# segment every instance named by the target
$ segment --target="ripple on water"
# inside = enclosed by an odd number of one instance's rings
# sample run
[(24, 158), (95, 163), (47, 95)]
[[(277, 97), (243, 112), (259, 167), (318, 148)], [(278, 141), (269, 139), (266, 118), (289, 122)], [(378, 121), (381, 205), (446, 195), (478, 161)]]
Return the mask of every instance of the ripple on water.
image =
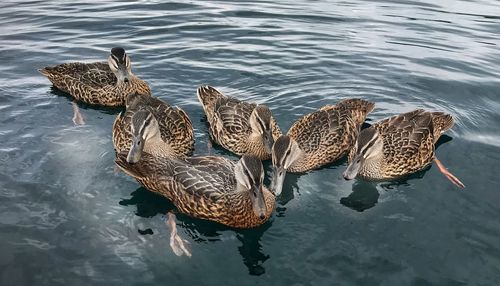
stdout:
[[(375, 284), (473, 284), (496, 285), (500, 255), (498, 224), (494, 220), (500, 215), (497, 203), (500, 199), (496, 170), (500, 157), (499, 97), (500, 55), (498, 48), (499, 1), (348, 1), (333, 3), (326, 1), (279, 3), (268, 1), (248, 2), (242, 1), (222, 2), (192, 1), (188, 3), (153, 1), (87, 3), (34, 1), (0, 2), (0, 73), (0, 263), (3, 267), (0, 284), (46, 284), (131, 284), (169, 281), (174, 284), (220, 284), (221, 276), (226, 284), (256, 284), (263, 283), (245, 275), (262, 275), (269, 284)], [(262, 227), (246, 231), (232, 229), (176, 213), (179, 234), (193, 245), (193, 259), (177, 258), (170, 250), (165, 214), (175, 208), (168, 201), (148, 192), (123, 173), (115, 174), (110, 127), (119, 110), (79, 105), (87, 125), (73, 126), (71, 99), (56, 91), (36, 69), (69, 61), (105, 61), (112, 46), (124, 46), (132, 60), (134, 73), (151, 83), (153, 94), (188, 111), (196, 132), (196, 155), (209, 152), (206, 120), (196, 97), (196, 87), (207, 83), (236, 98), (268, 104), (282, 129), (287, 130), (296, 119), (322, 106), (355, 96), (377, 103), (367, 122), (419, 108), (449, 112), (457, 122), (437, 151), (440, 160), (466, 183), (468, 189), (458, 192), (433, 166), (419, 174), (393, 182), (368, 183), (360, 180), (346, 182), (342, 177), (345, 160), (307, 174), (288, 175), (274, 217)], [(214, 146), (212, 153), (231, 156), (220, 148)], [(142, 235), (139, 231), (151, 230), (153, 234)]]

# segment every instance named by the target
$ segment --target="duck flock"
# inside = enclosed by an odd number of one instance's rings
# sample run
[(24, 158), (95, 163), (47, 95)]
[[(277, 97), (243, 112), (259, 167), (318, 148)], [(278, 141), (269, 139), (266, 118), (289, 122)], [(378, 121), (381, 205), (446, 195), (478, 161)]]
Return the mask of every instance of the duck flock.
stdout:
[[(463, 183), (446, 169), (435, 156), (435, 144), (439, 137), (455, 123), (451, 115), (436, 111), (416, 110), (387, 118), (361, 130), (362, 125), (368, 114), (376, 107), (374, 103), (361, 99), (349, 99), (325, 106), (297, 120), (284, 135), (267, 105), (248, 102), (227, 96), (211, 86), (200, 86), (197, 90), (197, 96), (207, 118), (211, 141), (242, 157), (237, 162), (221, 156), (193, 156), (195, 137), (191, 121), (186, 113), (179, 107), (174, 107), (152, 95), (148, 84), (132, 73), (130, 58), (122, 47), (114, 47), (107, 62), (89, 63), (72, 62), (44, 68), (40, 70), (57, 88), (69, 94), (77, 100), (89, 104), (105, 106), (124, 106), (126, 110), (118, 115), (112, 127), (112, 139), (116, 154), (116, 164), (125, 172), (149, 190), (168, 198), (180, 212), (196, 218), (214, 221), (234, 228), (251, 228), (263, 224), (270, 218), (275, 206), (276, 197), (280, 195), (286, 172), (305, 173), (348, 156), (348, 165), (342, 176), (348, 180), (358, 177), (365, 180), (392, 180), (424, 169), (435, 161), (440, 171), (454, 184), (463, 189)], [(269, 188), (263, 184), (265, 174), (261, 160), (272, 159), (272, 180)]]

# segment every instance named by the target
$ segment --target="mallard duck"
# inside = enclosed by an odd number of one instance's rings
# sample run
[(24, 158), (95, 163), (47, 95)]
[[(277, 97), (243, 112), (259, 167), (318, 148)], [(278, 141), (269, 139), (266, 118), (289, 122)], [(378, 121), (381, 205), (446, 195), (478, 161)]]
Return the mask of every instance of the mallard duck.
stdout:
[(312, 113), (306, 115), (295, 122), (289, 130), (287, 134), (279, 137), (274, 144), (272, 151), (273, 174), (271, 188), (275, 195), (280, 195), (286, 172), (300, 173), (312, 170), (333, 162), (347, 154), (354, 144), (360, 128), (366, 117), (374, 108), (374, 104), (370, 102), (360, 99), (349, 99), (342, 101), (335, 105), (327, 105)]
[(264, 173), (261, 161), (255, 155), (243, 155), (239, 161), (235, 162), (220, 156), (210, 156), (175, 158), (163, 158), (144, 153), (140, 161), (135, 164), (127, 163), (127, 153), (119, 153), (116, 162), (123, 171), (136, 179), (148, 189), (164, 196), (173, 202), (180, 212), (196, 218), (214, 221), (234, 228), (251, 228), (262, 224), (268, 220), (274, 208), (275, 202), (275, 196), (263, 185)]
[(390, 180), (422, 170), (435, 160), (440, 170), (457, 186), (464, 187), (463, 183), (450, 173), (435, 156), (435, 144), (441, 134), (452, 127), (454, 123), (452, 116), (441, 112), (430, 112), (419, 109), (410, 112), (394, 116), (380, 121), (361, 131), (354, 147), (349, 153), (349, 165), (343, 175), (345, 179), (353, 179), (357, 176), (370, 180)]
[(77, 100), (90, 104), (109, 106), (124, 106), (127, 95), (136, 93), (150, 95), (151, 91), (147, 83), (136, 76), (132, 74), (130, 57), (126, 54), (124, 48), (116, 47), (112, 49), (107, 62), (85, 63), (77, 62), (61, 64), (53, 67), (46, 67), (38, 71), (44, 75), (59, 89), (71, 95)]
[(271, 149), (275, 139), (282, 134), (268, 107), (264, 105), (245, 102), (226, 96), (211, 86), (200, 86), (197, 90), (197, 96), (204, 109), (209, 125), (209, 132), (212, 140), (224, 148), (238, 155), (249, 154), (255, 155), (262, 160), (266, 160), (271, 158)]
[(119, 114), (115, 120), (112, 129), (112, 134), (113, 144), (117, 153), (122, 152), (128, 152), (127, 161), (130, 163), (136, 163), (140, 160), (142, 152), (146, 152), (155, 156), (166, 157), (190, 156), (194, 149), (194, 134), (192, 124), (186, 113), (181, 109), (177, 107), (173, 107), (159, 99), (148, 95), (135, 94), (128, 96), (126, 111)]

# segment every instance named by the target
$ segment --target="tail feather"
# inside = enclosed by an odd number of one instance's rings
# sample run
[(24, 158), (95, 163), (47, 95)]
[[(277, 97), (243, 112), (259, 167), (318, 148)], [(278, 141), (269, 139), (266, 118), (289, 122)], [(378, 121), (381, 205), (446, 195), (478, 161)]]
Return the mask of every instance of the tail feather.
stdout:
[(341, 106), (349, 109), (356, 110), (360, 111), (366, 114), (370, 113), (374, 108), (375, 104), (371, 102), (362, 99), (358, 99), (356, 98), (354, 99), (350, 99), (344, 100), (338, 103), (337, 106)]
[(116, 157), (115, 162), (124, 172), (133, 177), (140, 180), (141, 179), (152, 178), (171, 175), (172, 165), (170, 161), (171, 159), (164, 158), (160, 158), (144, 152), (142, 153), (141, 158), (138, 162), (134, 164), (127, 162), (127, 152), (120, 152)]
[(127, 158), (127, 154), (126, 152), (122, 152), (118, 154), (115, 160), (115, 163), (126, 173), (131, 176), (135, 178), (140, 178), (144, 177), (143, 171), (140, 167), (140, 161), (136, 164), (132, 164), (128, 163), (126, 159)]
[(432, 118), (434, 130), (434, 136), (437, 140), (441, 134), (448, 130), (449, 129), (454, 125), (454, 121), (452, 116), (443, 112), (432, 112)]
[(48, 67), (44, 67), (46, 68), (38, 69), (38, 73), (39, 72), (43, 75), (47, 77), (49, 77), (51, 75), (50, 68)]
[(206, 111), (207, 107), (212, 106), (218, 98), (223, 97), (224, 97), (224, 95), (216, 89), (210, 86), (206, 85), (207, 86), (202, 86), (198, 87), (197, 91), (197, 95), (200, 102)]
[(362, 124), (365, 120), (367, 116), (374, 108), (375, 104), (371, 102), (361, 99), (349, 99), (341, 101), (337, 105), (338, 107), (347, 109), (351, 111), (352, 116), (358, 124)]

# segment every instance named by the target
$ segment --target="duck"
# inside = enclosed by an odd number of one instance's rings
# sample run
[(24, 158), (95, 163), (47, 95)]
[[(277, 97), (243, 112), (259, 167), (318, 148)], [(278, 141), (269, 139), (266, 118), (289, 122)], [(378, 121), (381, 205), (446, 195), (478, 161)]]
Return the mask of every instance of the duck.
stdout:
[(360, 129), (367, 116), (374, 109), (374, 103), (361, 99), (347, 99), (341, 101), (334, 105), (326, 105), (313, 112), (306, 115), (297, 120), (291, 127), (287, 133), (277, 138), (272, 148), (272, 156), (273, 174), (271, 184), (271, 190), (276, 196), (280, 195), (285, 176), (287, 172), (294, 173), (301, 173), (313, 170), (334, 162), (338, 160), (349, 152), (354, 145)]
[(112, 127), (112, 139), (113, 145), (117, 153), (123, 152), (127, 152), (127, 162), (132, 163), (137, 163), (141, 158), (142, 153), (146, 152), (154, 156), (165, 157), (179, 157), (192, 155), (195, 141), (192, 123), (185, 111), (178, 107), (173, 107), (158, 98), (152, 96), (141, 94), (132, 94), (127, 97), (126, 110), (118, 115), (115, 120)]
[(212, 141), (235, 154), (240, 156), (244, 154), (252, 154), (263, 160), (267, 160), (271, 158), (271, 151), (274, 140), (280, 136), (281, 132), (277, 123), (268, 107), (262, 104), (251, 103), (239, 100), (225, 95), (213, 87), (207, 85), (201, 86), (197, 89), (197, 96), (205, 112), (209, 126), (209, 133)]
[(123, 48), (119, 47), (113, 47), (107, 62), (102, 62), (86, 63), (78, 62), (66, 63), (50, 67), (45, 67), (39, 70), (40, 73), (48, 78), (56, 88), (64, 92), (68, 93), (77, 100), (88, 104), (114, 107), (119, 106), (124, 106), (127, 95), (136, 93), (148, 95), (152, 95), (149, 85), (143, 80), (133, 74), (131, 68), (131, 60)]
[(361, 131), (354, 146), (349, 153), (349, 164), (343, 175), (346, 180), (350, 180), (359, 177), (369, 180), (379, 181), (396, 179), (422, 170), (435, 161), (440, 171), (454, 184), (462, 188), (466, 187), (459, 179), (449, 172), (437, 158), (435, 152), (435, 145), (440, 136), (455, 124), (452, 116), (443, 112), (433, 112), (420, 109), (416, 110), (386, 118)]
[(158, 157), (144, 152), (140, 161), (134, 164), (129, 163), (126, 159), (128, 153), (119, 153), (115, 161), (117, 165), (127, 174), (131, 176), (148, 189), (169, 199), (176, 207), (182, 213), (192, 217), (216, 222), (234, 228), (252, 228), (264, 224), (270, 217), (275, 207), (275, 197), (263, 183), (264, 171), (261, 160), (254, 155), (245, 154), (236, 162), (220, 156), (206, 156), (175, 158)]

